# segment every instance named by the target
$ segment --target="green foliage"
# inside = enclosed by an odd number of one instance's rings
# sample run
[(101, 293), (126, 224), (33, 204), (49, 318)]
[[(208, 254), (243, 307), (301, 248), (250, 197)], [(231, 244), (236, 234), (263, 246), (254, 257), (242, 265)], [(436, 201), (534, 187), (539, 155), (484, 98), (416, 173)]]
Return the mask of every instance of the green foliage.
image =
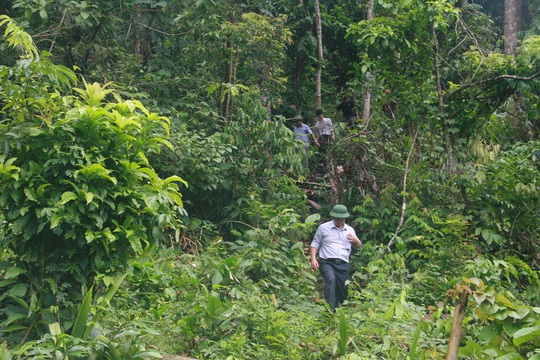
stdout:
[[(98, 274), (114, 274), (124, 269), (132, 255), (142, 253), (144, 248), (158, 239), (165, 227), (180, 227), (179, 216), (184, 214), (179, 184), (186, 184), (178, 175), (161, 180), (148, 161), (147, 154), (160, 151), (162, 146), (170, 146), (166, 139), (169, 128), (169, 120), (147, 110), (139, 101), (123, 100), (116, 95), (116, 102), (105, 102), (106, 97), (113, 92), (97, 84), (85, 84), (85, 89), (75, 89), (81, 96), (80, 100), (61, 91), (76, 78), (67, 68), (56, 67), (46, 60), (23, 58), (13, 67), (1, 67), (0, 72), (0, 87), (8, 91), (2, 92), (1, 137), (4, 145), (0, 154), (1, 171), (0, 200), (2, 227), (1, 250), (6, 252), (7, 281), (1, 285), (7, 288), (3, 299), (4, 324), (16, 328), (26, 327), (39, 333), (54, 316), (61, 314), (68, 325), (72, 320), (70, 310), (82, 286), (89, 286)], [(7, 34), (15, 45), (20, 37), (13, 31)], [(17, 279), (27, 279), (18, 284), (13, 281)], [(81, 325), (76, 322), (77, 333)]]
[[(207, 358), (360, 359), (443, 358), (453, 310), (446, 294), (462, 276), (483, 278), (490, 286), (471, 280), (477, 312), (466, 318), (463, 358), (538, 358), (538, 309), (524, 304), (538, 304), (538, 127), (538, 37), (526, 32), (515, 57), (501, 55), (500, 33), (483, 7), (495, 6), (486, 1), (464, 4), (451, 1), (375, 1), (375, 20), (366, 22), (366, 1), (322, 1), (324, 63), (322, 97), (329, 115), (338, 94), (370, 92), (372, 116), (355, 128), (336, 127), (337, 138), (331, 150), (328, 170), (314, 196), (324, 207), (337, 199), (348, 204), (365, 247), (354, 257), (349, 302), (334, 317), (318, 302), (318, 278), (308, 268), (304, 252), (318, 214), (308, 216), (307, 195), (297, 186), (309, 176), (301, 161), (302, 152), (282, 116), (311, 113), (316, 42), (312, 4), (291, 2), (139, 1), (0, 1), (20, 24), (0, 16), (6, 41), (0, 42), (0, 116), (0, 175), (1, 187), (0, 340), (5, 357), (86, 358), (126, 358), (159, 357), (144, 344), (155, 346), (161, 351)], [(114, 285), (113, 273), (126, 267), (132, 270), (113, 300), (89, 303), (93, 293)], [(395, 233), (396, 245), (382, 258), (381, 252)], [(76, 90), (76, 77), (70, 66), (88, 82)], [(172, 248), (153, 245), (164, 234)], [(149, 110), (156, 105), (173, 123)], [(23, 27), (40, 39), (36, 48)], [(180, 197), (181, 178), (190, 184)], [(404, 222), (396, 233), (404, 203)], [(532, 7), (526, 17), (539, 15)]]
[[(32, 261), (60, 264), (61, 253), (79, 257), (80, 261), (90, 265), (81, 274), (91, 274), (94, 270), (115, 271), (105, 259), (115, 257), (123, 264), (131, 251), (125, 251), (126, 245), (136, 253), (158, 236), (161, 229), (167, 226), (177, 226), (182, 203), (177, 183), (184, 181), (176, 176), (161, 180), (146, 160), (145, 152), (159, 151), (161, 144), (167, 144), (158, 128), (167, 129), (167, 120), (149, 112), (137, 101), (102, 104), (99, 99), (105, 95), (96, 83), (80, 91), (86, 95), (88, 104), (75, 102), (75, 107), (67, 111), (63, 117), (48, 124), (36, 124), (17, 138), (24, 146), (19, 149), (12, 147), (12, 154), (18, 159), (12, 164), (19, 164), (19, 179), (3, 183), (4, 188), (18, 189), (16, 192), (3, 191), (1, 206), (6, 211), (7, 229), (4, 244), (18, 253), (24, 253)], [(71, 239), (67, 243), (51, 246), (58, 239)], [(47, 254), (39, 255), (44, 246), (49, 248)], [(24, 242), (14, 240), (20, 236)]]
[(164, 176), (179, 175), (186, 179), (190, 179), (190, 186), (186, 189), (184, 201), (192, 217), (199, 217), (214, 220), (220, 215), (219, 209), (230, 200), (230, 195), (233, 185), (231, 177), (233, 166), (229, 161), (236, 149), (220, 132), (209, 135), (202, 131), (198, 131), (194, 129), (188, 130), (186, 125), (180, 125), (172, 131), (170, 140), (175, 151), (164, 151), (160, 154), (150, 156), (150, 160), (155, 164), (156, 171)]
[(469, 185), (467, 194), (469, 201), (480, 206), (474, 206), (471, 210), (477, 220), (475, 233), (479, 238), (480, 245), (487, 251), (494, 253), (500, 252), (512, 255), (522, 254), (527, 260), (538, 256), (537, 244), (540, 214), (538, 212), (540, 202), (537, 179), (538, 167), (538, 161), (533, 155), (539, 145), (537, 141), (525, 144), (517, 144), (506, 151), (500, 152), (494, 161), (479, 164), (475, 172), (470, 174), (466, 178)]
[[(285, 81), (281, 64), (284, 58), (284, 49), (291, 41), (291, 32), (286, 27), (286, 16), (282, 15), (272, 18), (268, 16), (250, 12), (242, 14), (240, 18), (225, 22), (222, 26), (223, 34), (231, 43), (231, 47), (227, 50), (232, 52), (238, 60), (234, 66), (237, 70), (237, 77), (243, 80), (239, 83), (249, 86), (258, 86), (264, 94), (278, 94), (283, 87)], [(234, 79), (235, 84), (238, 79)]]
[(461, 354), (476, 359), (482, 358), (495, 359), (519, 358), (536, 359), (540, 346), (540, 308), (525, 305), (516, 300), (508, 291), (496, 291), (494, 287), (487, 285), (479, 278), (463, 278), (463, 286), (472, 286), (469, 290), (472, 294), (475, 303), (474, 314), (483, 326), (482, 330), (476, 334), (475, 339), (467, 341), (467, 345), (460, 350)]
[(0, 15), (0, 27), (6, 27), (3, 37), (11, 47), (20, 47), (27, 58), (34, 58), (38, 56), (38, 51), (34, 44), (33, 40), (29, 34), (22, 29), (10, 18), (6, 15)]
[(271, 291), (292, 289), (293, 273), (305, 280), (296, 284), (295, 288), (309, 289), (313, 286), (309, 283), (315, 279), (308, 269), (308, 265), (305, 260), (302, 242), (296, 240), (303, 239), (307, 230), (311, 229), (314, 224), (313, 222), (301, 223), (298, 214), (289, 209), (278, 212), (267, 206), (252, 209), (259, 217), (257, 228), (247, 230), (242, 233), (236, 231), (232, 233), (237, 237), (230, 249), (237, 253), (239, 258), (244, 259), (240, 265), (252, 280), (260, 283), (261, 287), (267, 288)]

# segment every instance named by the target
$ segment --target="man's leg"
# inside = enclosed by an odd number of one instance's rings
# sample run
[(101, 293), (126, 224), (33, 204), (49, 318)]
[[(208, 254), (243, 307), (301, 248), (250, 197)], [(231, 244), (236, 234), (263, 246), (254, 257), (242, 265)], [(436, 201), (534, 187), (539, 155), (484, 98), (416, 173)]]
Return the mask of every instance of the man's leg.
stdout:
[(347, 279), (348, 281), (350, 264), (348, 263), (344, 263), (340, 264), (336, 264), (334, 267), (335, 284), (336, 288), (335, 292), (336, 306), (338, 307), (347, 299), (348, 293), (348, 288), (346, 284)]
[(305, 150), (302, 154), (302, 161), (304, 168), (309, 169), (309, 159), (308, 161), (309, 153), (309, 146), (307, 146), (306, 145)]
[(324, 286), (324, 297), (326, 301), (330, 307), (332, 311), (335, 311), (336, 301), (336, 278), (334, 273), (333, 264), (325, 261), (321, 261), (319, 269), (321, 274), (323, 278)]
[(327, 151), (327, 147), (329, 146), (330, 140), (330, 135), (321, 135), (319, 138), (319, 144), (320, 142), (319, 151), (320, 153), (326, 155)]

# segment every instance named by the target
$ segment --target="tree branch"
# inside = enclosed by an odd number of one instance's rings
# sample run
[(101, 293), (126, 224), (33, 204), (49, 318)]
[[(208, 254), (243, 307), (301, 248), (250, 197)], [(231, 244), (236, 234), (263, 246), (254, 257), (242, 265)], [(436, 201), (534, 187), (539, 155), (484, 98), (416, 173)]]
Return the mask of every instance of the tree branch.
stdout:
[(514, 75), (503, 75), (497, 76), (493, 78), (486, 79), (475, 82), (469, 83), (461, 86), (457, 89), (447, 95), (447, 99), (448, 99), (461, 92), (466, 89), (487, 83), (499, 81), (505, 79), (509, 79), (521, 81), (530, 81), (540, 76), (540, 71), (539, 71), (529, 76), (525, 77)]
[(404, 222), (406, 208), (407, 202), (406, 196), (407, 186), (407, 181), (410, 161), (416, 141), (422, 122), (420, 122), (417, 129), (407, 156), (405, 167), (405, 171), (403, 179), (403, 182), (402, 195), (403, 193), (400, 220), (395, 232), (390, 240), (387, 245), (382, 254), (383, 256), (389, 251), (391, 246), (395, 243), (397, 236)]

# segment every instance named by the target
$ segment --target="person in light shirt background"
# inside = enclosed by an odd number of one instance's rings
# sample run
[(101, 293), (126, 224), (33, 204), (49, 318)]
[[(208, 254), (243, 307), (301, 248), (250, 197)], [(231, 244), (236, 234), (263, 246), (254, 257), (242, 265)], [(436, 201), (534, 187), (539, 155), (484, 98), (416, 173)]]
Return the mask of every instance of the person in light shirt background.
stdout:
[(317, 120), (315, 126), (317, 130), (318, 136), (317, 138), (319, 143), (319, 153), (326, 155), (329, 145), (331, 140), (335, 140), (335, 135), (332, 120), (329, 118), (324, 117), (323, 110), (317, 109), (315, 113)]

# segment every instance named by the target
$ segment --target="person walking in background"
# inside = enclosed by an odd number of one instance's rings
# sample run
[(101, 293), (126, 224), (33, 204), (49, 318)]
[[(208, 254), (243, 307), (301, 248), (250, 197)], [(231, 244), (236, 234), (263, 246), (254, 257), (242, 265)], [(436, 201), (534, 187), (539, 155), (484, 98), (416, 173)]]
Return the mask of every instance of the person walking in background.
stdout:
[(310, 135), (313, 140), (316, 146), (319, 147), (319, 143), (309, 125), (303, 123), (303, 119), (301, 115), (297, 115), (293, 118), (296, 122), (293, 130), (295, 137), (295, 139), (300, 140), (304, 142), (304, 147), (305, 151), (302, 155), (302, 162), (304, 167), (307, 168), (309, 167), (307, 150), (308, 150), (310, 146), (309, 141)]
[(346, 282), (348, 279), (350, 266), (349, 262), (353, 246), (358, 249), (362, 246), (362, 242), (357, 236), (355, 230), (344, 222), (350, 215), (347, 209), (344, 205), (339, 204), (334, 206), (330, 214), (332, 220), (324, 223), (319, 226), (309, 247), (310, 263), (311, 269), (314, 271), (319, 270), (324, 282), (324, 297), (333, 312), (347, 299), (348, 292)]
[(337, 111), (341, 110), (343, 115), (342, 117), (342, 121), (347, 123), (350, 126), (354, 126), (356, 121), (357, 113), (355, 107), (354, 101), (350, 100), (348, 97), (344, 97), (341, 103), (337, 106)]
[(319, 151), (323, 154), (327, 154), (327, 149), (330, 143), (330, 141), (335, 139), (334, 129), (333, 128), (333, 124), (330, 118), (325, 118), (322, 109), (317, 109), (315, 113), (317, 120), (315, 127), (317, 128), (318, 132)]
[(303, 118), (301, 115), (297, 115), (293, 118), (296, 122), (295, 127), (293, 131), (295, 135), (295, 139), (302, 140), (305, 144), (305, 149), (309, 149), (309, 137), (311, 136), (316, 146), (319, 146), (319, 143), (317, 139), (311, 129), (308, 125), (303, 123)]

